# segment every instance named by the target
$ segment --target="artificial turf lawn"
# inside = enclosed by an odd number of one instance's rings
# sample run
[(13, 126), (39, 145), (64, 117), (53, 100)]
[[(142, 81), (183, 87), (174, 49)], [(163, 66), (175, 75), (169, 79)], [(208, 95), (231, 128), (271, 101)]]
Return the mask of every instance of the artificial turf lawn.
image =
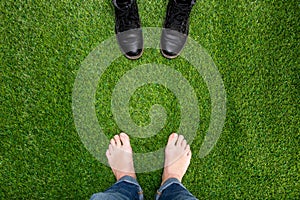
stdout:
[[(227, 116), (224, 129), (218, 143), (207, 157), (200, 159), (197, 154), (210, 120), (210, 103), (208, 90), (202, 79), (186, 61), (180, 58), (171, 61), (162, 58), (158, 50), (154, 49), (145, 50), (143, 57), (136, 61), (130, 61), (123, 57), (116, 60), (108, 69), (100, 81), (96, 96), (97, 100), (96, 106), (99, 123), (109, 138), (120, 131), (113, 119), (110, 108), (110, 97), (114, 83), (128, 70), (143, 63), (159, 63), (168, 65), (181, 72), (194, 88), (198, 97), (201, 119), (196, 139), (192, 145), (193, 155), (190, 167), (183, 181), (184, 185), (199, 199), (246, 199), (250, 198), (295, 199), (299, 196), (299, 139), (299, 3), (295, 1), (231, 1), (198, 1), (192, 10), (190, 26), (190, 36), (205, 48), (213, 58), (222, 76), (227, 94)], [(74, 126), (72, 110), (72, 89), (80, 64), (97, 45), (114, 34), (113, 8), (110, 1), (53, 1), (17, 1), (1, 1), (0, 6), (1, 13), (0, 18), (1, 35), (0, 50), (1, 95), (0, 144), (0, 199), (88, 199), (93, 193), (105, 190), (115, 181), (110, 169), (96, 160), (83, 146)], [(168, 111), (168, 122), (163, 130), (153, 138), (143, 139), (132, 138), (133, 150), (137, 152), (149, 152), (164, 146), (169, 133), (177, 130), (180, 114), (176, 100), (170, 91), (163, 87), (152, 84), (138, 89), (131, 101), (132, 118), (137, 124), (144, 125), (149, 123), (148, 111), (151, 105), (158, 103), (166, 107)], [(141, 19), (144, 27), (161, 27), (166, 7), (166, 1), (138, 1)], [(138, 179), (143, 188), (146, 199), (151, 199), (160, 184), (161, 170), (153, 172), (138, 174)]]

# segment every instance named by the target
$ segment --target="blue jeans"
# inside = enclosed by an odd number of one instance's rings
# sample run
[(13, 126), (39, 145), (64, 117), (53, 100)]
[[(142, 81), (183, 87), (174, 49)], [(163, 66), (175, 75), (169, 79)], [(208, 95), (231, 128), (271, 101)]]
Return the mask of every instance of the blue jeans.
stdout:
[[(92, 195), (91, 200), (142, 200), (144, 199), (142, 190), (136, 179), (129, 176), (124, 176), (117, 182), (107, 190), (105, 192)], [(178, 180), (174, 178), (169, 178), (171, 179), (166, 180), (162, 186), (158, 190), (155, 196), (155, 200), (197, 200)]]

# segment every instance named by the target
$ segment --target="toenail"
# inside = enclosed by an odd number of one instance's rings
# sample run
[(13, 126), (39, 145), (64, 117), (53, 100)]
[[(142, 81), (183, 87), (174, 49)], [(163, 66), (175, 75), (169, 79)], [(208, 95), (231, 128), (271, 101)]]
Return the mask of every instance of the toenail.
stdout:
[(125, 133), (121, 132), (123, 133), (120, 133), (120, 136), (126, 136)]

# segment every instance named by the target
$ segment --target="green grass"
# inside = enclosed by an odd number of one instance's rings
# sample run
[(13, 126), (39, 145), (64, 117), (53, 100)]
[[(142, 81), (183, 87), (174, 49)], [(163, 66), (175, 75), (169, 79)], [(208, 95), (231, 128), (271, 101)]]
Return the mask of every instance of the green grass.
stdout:
[[(200, 159), (197, 154), (210, 120), (210, 103), (208, 90), (202, 79), (187, 62), (180, 58), (171, 61), (162, 58), (158, 50), (146, 50), (142, 58), (137, 61), (130, 61), (122, 56), (112, 64), (99, 83), (96, 106), (99, 122), (108, 138), (120, 131), (113, 119), (110, 108), (110, 98), (113, 87), (121, 76), (132, 68), (141, 64), (154, 62), (168, 65), (181, 72), (195, 89), (198, 97), (201, 120), (195, 141), (191, 147), (194, 152), (190, 167), (183, 181), (184, 185), (200, 199), (296, 199), (299, 195), (299, 146), (300, 142), (299, 133), (299, 50), (299, 3), (295, 1), (236, 1), (199, 1), (192, 10), (190, 28), (190, 36), (204, 47), (213, 58), (222, 76), (227, 94), (227, 116), (224, 129), (218, 143), (207, 157)], [(72, 89), (80, 64), (97, 45), (114, 34), (114, 12), (110, 1), (83, 0), (45, 1), (0, 1), (0, 27), (1, 31), (0, 44), (0, 80), (1, 84), (0, 109), (0, 199), (88, 199), (93, 193), (103, 191), (115, 181), (110, 169), (96, 160), (84, 147), (78, 135), (73, 121), (72, 106)], [(145, 139), (132, 139), (133, 149), (137, 152), (147, 152), (163, 147), (169, 133), (178, 127), (180, 112), (174, 95), (163, 86), (149, 85), (138, 89), (131, 100), (132, 119), (138, 124), (144, 125), (149, 123), (148, 111), (151, 105), (158, 103), (166, 107), (168, 111), (168, 124), (156, 137)], [(143, 1), (138, 1), (141, 19), (144, 27), (161, 27), (166, 7), (166, 1)], [(160, 184), (161, 170), (149, 173), (138, 174), (138, 179), (143, 188), (147, 199), (151, 199)]]

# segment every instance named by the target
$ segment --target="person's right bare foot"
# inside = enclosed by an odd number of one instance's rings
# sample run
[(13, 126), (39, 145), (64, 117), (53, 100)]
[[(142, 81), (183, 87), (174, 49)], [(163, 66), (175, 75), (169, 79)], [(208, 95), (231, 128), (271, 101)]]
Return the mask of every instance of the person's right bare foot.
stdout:
[(165, 149), (165, 157), (164, 170), (162, 178), (162, 185), (167, 179), (171, 178), (175, 178), (179, 180), (181, 183), (181, 181), (189, 166), (192, 153), (191, 154), (190, 146), (186, 143), (188, 142), (184, 139), (183, 135), (179, 135), (175, 133), (172, 133), (169, 137), (167, 145)]
[(106, 155), (108, 159), (108, 161), (117, 180), (117, 181), (124, 176), (130, 176), (134, 178), (136, 178), (134, 167), (132, 152), (132, 149), (130, 144), (130, 140), (128, 135), (124, 133), (119, 134), (121, 135), (115, 135), (113, 139), (111, 139), (109, 146), (109, 147), (106, 152)]

